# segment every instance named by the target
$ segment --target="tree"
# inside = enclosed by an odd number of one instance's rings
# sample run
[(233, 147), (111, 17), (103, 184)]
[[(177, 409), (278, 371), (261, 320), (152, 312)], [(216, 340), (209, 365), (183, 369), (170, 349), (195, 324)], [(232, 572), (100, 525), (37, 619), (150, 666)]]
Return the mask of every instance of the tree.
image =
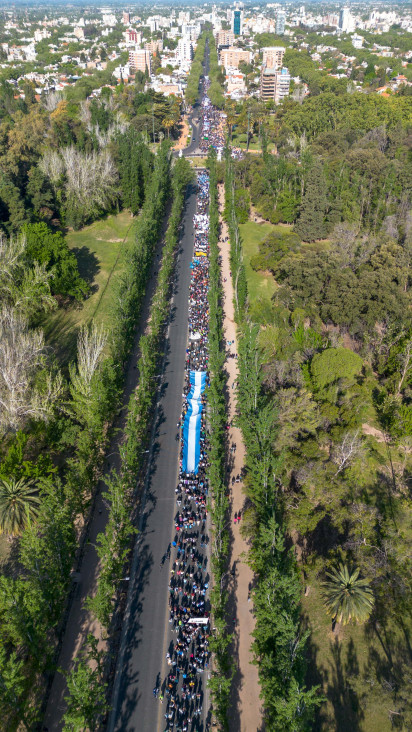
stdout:
[(99, 727), (99, 721), (108, 709), (106, 698), (107, 683), (103, 681), (103, 670), (104, 652), (97, 650), (97, 639), (90, 633), (87, 638), (87, 649), (84, 655), (76, 659), (73, 669), (66, 675), (69, 694), (65, 698), (67, 705), (67, 710), (64, 715), (64, 732), (78, 732), (88, 730), (94, 732)]
[(359, 579), (360, 570), (357, 568), (351, 573), (345, 564), (339, 564), (337, 568), (333, 568), (330, 572), (326, 572), (329, 581), (323, 583), (323, 596), (325, 608), (327, 613), (333, 620), (346, 624), (352, 619), (356, 622), (363, 623), (369, 618), (374, 606), (374, 598), (373, 593), (366, 579)]
[(53, 194), (50, 183), (42, 171), (38, 166), (33, 166), (28, 173), (28, 182), (26, 192), (30, 199), (34, 215), (40, 219), (50, 219), (53, 214)]
[(54, 404), (62, 390), (62, 378), (60, 373), (54, 374), (48, 373), (44, 367), (45, 350), (44, 335), (42, 331), (29, 329), (27, 319), (10, 309), (4, 309), (0, 313), (0, 431), (5, 433), (19, 429), (28, 419), (47, 420), (53, 412)]
[(317, 389), (322, 389), (342, 379), (352, 383), (354, 382), (356, 376), (361, 372), (363, 364), (362, 358), (349, 349), (341, 347), (339, 348), (330, 348), (326, 349), (321, 353), (314, 356), (311, 363), (311, 374), (315, 385)]
[(45, 266), (46, 270), (52, 274), (50, 286), (53, 294), (72, 297), (78, 300), (82, 300), (88, 291), (87, 283), (80, 276), (75, 255), (71, 252), (61, 231), (53, 232), (44, 221), (33, 224), (26, 224), (22, 230), (27, 242), (25, 252), (29, 260)]
[(324, 238), (327, 232), (326, 224), (327, 200), (327, 183), (324, 174), (322, 164), (318, 158), (315, 158), (308, 174), (305, 186), (305, 190), (300, 209), (299, 217), (295, 225), (295, 232), (305, 241), (313, 241)]
[(77, 347), (77, 369), (74, 364), (70, 364), (69, 369), (71, 381), (70, 389), (72, 397), (72, 401), (69, 407), (70, 412), (81, 424), (86, 425), (90, 431), (96, 426), (96, 418), (99, 425), (104, 416), (99, 411), (99, 406), (96, 402), (96, 395), (94, 394), (95, 378), (103, 358), (103, 354), (107, 341), (107, 335), (104, 330), (93, 323), (90, 327), (83, 326), (79, 333)]
[(33, 480), (29, 480), (21, 479), (17, 481), (12, 478), (8, 480), (4, 479), (0, 481), (0, 528), (1, 532), (9, 535), (19, 535), (27, 522), (37, 514), (39, 501), (38, 490)]

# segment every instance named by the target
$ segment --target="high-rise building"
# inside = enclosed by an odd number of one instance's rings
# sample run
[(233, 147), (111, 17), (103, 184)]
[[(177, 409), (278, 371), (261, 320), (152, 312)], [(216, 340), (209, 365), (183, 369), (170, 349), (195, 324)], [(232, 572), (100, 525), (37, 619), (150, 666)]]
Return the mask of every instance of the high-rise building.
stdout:
[(265, 66), (262, 66), (260, 89), (260, 95), (262, 100), (265, 101), (273, 100), (277, 103), (281, 102), (285, 97), (289, 95), (290, 85), (290, 74), (287, 68), (278, 69)]
[(277, 35), (283, 35), (285, 31), (286, 15), (284, 12), (279, 10), (277, 13), (276, 18), (276, 22), (275, 31)]
[(122, 20), (123, 24), (128, 25), (130, 24), (130, 12), (126, 11), (123, 11), (123, 13)]
[(151, 53), (147, 50), (135, 50), (129, 52), (129, 62), (130, 68), (136, 71), (141, 71), (144, 73), (148, 70), (149, 76), (151, 73)]
[(281, 68), (283, 63), (283, 59), (285, 52), (285, 48), (280, 46), (276, 46), (272, 47), (266, 47), (262, 48), (262, 64), (268, 67), (273, 68)]
[(193, 48), (191, 40), (187, 37), (182, 37), (184, 38), (179, 39), (177, 47), (177, 56), (180, 61), (186, 62), (190, 62), (193, 58)]
[(341, 9), (339, 16), (339, 28), (344, 32), (353, 32), (355, 28), (355, 20), (350, 11), (350, 7), (345, 7)]
[(232, 12), (232, 30), (235, 36), (239, 36), (242, 35), (243, 27), (243, 6), (237, 3)]

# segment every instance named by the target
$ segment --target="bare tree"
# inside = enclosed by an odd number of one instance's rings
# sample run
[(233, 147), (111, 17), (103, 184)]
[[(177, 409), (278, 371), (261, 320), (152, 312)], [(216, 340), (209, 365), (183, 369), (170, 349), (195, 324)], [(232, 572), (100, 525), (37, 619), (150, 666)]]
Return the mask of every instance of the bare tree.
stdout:
[(57, 151), (51, 150), (47, 150), (40, 161), (39, 166), (45, 175), (49, 177), (50, 181), (54, 184), (56, 184), (62, 175), (64, 171), (64, 164), (60, 156)]
[(102, 359), (107, 340), (107, 334), (102, 327), (98, 327), (94, 322), (90, 327), (86, 326), (82, 327), (79, 333), (77, 345), (77, 367), (72, 363), (69, 368), (71, 383), (70, 389), (72, 396), (72, 401), (69, 410), (79, 421), (87, 423), (93, 388), (92, 381), (94, 375)]
[(412, 337), (406, 343), (404, 351), (398, 355), (398, 360), (400, 361), (401, 369), (400, 379), (399, 380), (397, 390), (397, 396), (401, 396), (401, 392), (405, 379), (409, 378), (412, 368)]
[[(55, 402), (62, 390), (62, 379), (60, 373), (53, 377), (44, 370), (45, 358), (45, 345), (43, 332), (39, 330), (29, 330), (27, 318), (10, 308), (4, 307), (0, 314), (0, 429), (2, 433), (16, 430), (23, 426), (27, 419), (41, 419), (45, 420), (50, 417)], [(44, 377), (38, 385), (36, 378), (43, 369)]]
[(115, 187), (117, 180), (117, 171), (114, 163), (108, 151), (87, 153), (82, 153), (73, 146), (62, 149), (61, 155), (65, 171), (67, 183), (67, 198), (73, 197), (79, 206), (90, 209), (96, 205), (105, 207), (115, 196)]
[(12, 237), (8, 238), (0, 234), (0, 301), (5, 305), (11, 306), (21, 314), (32, 316), (40, 310), (48, 310), (56, 307), (56, 303), (50, 292), (50, 281), (53, 275), (46, 271), (46, 265), (35, 262), (33, 267), (28, 267), (24, 259), (24, 254), (27, 244), (25, 236)]
[(359, 429), (354, 432), (347, 432), (340, 444), (335, 446), (332, 455), (333, 462), (337, 465), (338, 469), (335, 476), (347, 468), (362, 454), (364, 449), (362, 440), (359, 434)]
[(51, 113), (55, 110), (62, 99), (63, 98), (61, 92), (51, 91), (46, 95), (42, 101), (43, 105), (47, 111)]

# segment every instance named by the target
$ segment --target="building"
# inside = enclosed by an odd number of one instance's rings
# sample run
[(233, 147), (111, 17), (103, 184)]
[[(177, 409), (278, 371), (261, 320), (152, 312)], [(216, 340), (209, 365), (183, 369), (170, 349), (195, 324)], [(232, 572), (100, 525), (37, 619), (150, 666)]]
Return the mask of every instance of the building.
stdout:
[(285, 47), (277, 46), (272, 47), (266, 47), (262, 48), (262, 64), (268, 67), (273, 68), (281, 68), (283, 64), (283, 59), (285, 52)]
[(147, 71), (150, 76), (151, 72), (151, 55), (148, 50), (142, 49), (144, 50), (134, 50), (129, 52), (129, 67), (135, 71), (142, 71), (144, 74)]
[(362, 48), (364, 40), (365, 39), (361, 36), (356, 34), (354, 34), (351, 39), (352, 40), (352, 44), (354, 48), (358, 49)]
[(75, 36), (80, 40), (82, 40), (86, 37), (85, 36), (84, 28), (80, 27), (81, 26), (76, 26), (73, 31)]
[(260, 96), (263, 101), (273, 100), (277, 103), (281, 102), (285, 97), (289, 95), (290, 85), (290, 75), (287, 68), (278, 69), (264, 66), (263, 65), (261, 74), (260, 91)]
[(193, 57), (193, 46), (191, 40), (187, 37), (182, 37), (178, 42), (176, 55), (179, 60), (183, 62), (188, 62), (192, 61)]
[(232, 12), (232, 30), (235, 36), (239, 36), (242, 35), (243, 27), (243, 7), (236, 7)]
[(246, 50), (241, 49), (236, 47), (230, 47), (227, 49), (223, 49), (220, 54), (220, 64), (227, 68), (238, 68), (240, 63), (245, 62), (243, 63), (249, 64), (251, 61), (251, 52)]
[(139, 32), (134, 29), (130, 28), (126, 30), (125, 35), (126, 47), (135, 46), (135, 45), (139, 45), (141, 44), (142, 36), (141, 32)]
[(347, 32), (349, 33), (354, 31), (355, 25), (355, 21), (353, 16), (351, 15), (349, 7), (345, 7), (340, 10), (339, 16), (339, 29), (343, 32)]
[(125, 25), (129, 25), (131, 21), (130, 18), (131, 20), (130, 12), (126, 11), (123, 11), (122, 20), (123, 24)]
[(284, 35), (285, 31), (286, 16), (284, 12), (279, 10), (277, 13), (276, 17), (276, 21), (275, 32), (277, 35)]
[(231, 46), (234, 44), (235, 37), (233, 31), (222, 30), (217, 33), (216, 40), (218, 49)]
[(147, 50), (150, 51), (152, 55), (157, 55), (157, 53), (161, 53), (163, 50), (163, 40), (159, 39), (157, 40), (156, 40), (145, 43), (144, 47), (146, 51)]
[(111, 13), (107, 13), (102, 16), (103, 25), (107, 26), (112, 27), (116, 26), (117, 21), (115, 15)]

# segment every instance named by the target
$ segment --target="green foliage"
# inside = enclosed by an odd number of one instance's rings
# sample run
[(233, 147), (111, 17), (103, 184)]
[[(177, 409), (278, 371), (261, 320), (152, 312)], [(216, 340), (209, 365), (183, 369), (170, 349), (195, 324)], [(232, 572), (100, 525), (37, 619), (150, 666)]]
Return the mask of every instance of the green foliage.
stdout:
[[(106, 481), (108, 489), (105, 495), (110, 507), (108, 522), (104, 533), (99, 534), (97, 541), (101, 567), (96, 594), (88, 600), (88, 605), (102, 625), (108, 629), (112, 615), (118, 587), (130, 549), (132, 536), (137, 532), (133, 524), (136, 483), (144, 461), (144, 447), (147, 443), (148, 430), (152, 416), (152, 408), (156, 387), (155, 374), (158, 369), (162, 352), (161, 343), (164, 331), (164, 324), (167, 317), (170, 287), (175, 261), (175, 254), (178, 242), (178, 232), (185, 196), (185, 190), (192, 177), (192, 172), (187, 161), (182, 158), (175, 162), (172, 181), (173, 201), (163, 251), (162, 262), (150, 315), (150, 332), (142, 336), (139, 343), (140, 357), (138, 365), (139, 373), (139, 386), (129, 399), (127, 424), (125, 430), (126, 440), (121, 449), (121, 469), (119, 474), (114, 474)], [(145, 245), (152, 253), (160, 230), (161, 219), (158, 214), (158, 232), (147, 229), (146, 240), (140, 239), (140, 245)], [(164, 182), (163, 197), (168, 189), (168, 169), (164, 171), (162, 164), (157, 160), (154, 176), (166, 173), (166, 177), (159, 178), (158, 183)], [(149, 219), (155, 201), (147, 197), (142, 211)], [(150, 259), (146, 271), (148, 276)], [(168, 161), (167, 154), (164, 162)]]
[(367, 580), (359, 578), (360, 570), (357, 568), (351, 572), (346, 565), (340, 564), (339, 566), (326, 573), (329, 580), (323, 583), (323, 593), (325, 608), (328, 615), (338, 622), (346, 624), (353, 620), (356, 622), (363, 623), (369, 618), (374, 606), (374, 596)]
[(214, 703), (214, 712), (222, 729), (228, 729), (228, 720), (227, 715), (230, 697), (231, 683), (234, 671), (229, 654), (229, 648), (232, 638), (227, 626), (228, 608), (228, 595), (223, 585), (228, 568), (227, 562), (229, 547), (228, 517), (229, 503), (226, 495), (225, 474), (225, 432), (226, 414), (224, 392), (226, 378), (224, 368), (225, 354), (222, 348), (223, 339), (222, 288), (220, 278), (219, 247), (219, 216), (216, 159), (216, 152), (211, 150), (208, 157), (210, 195), (209, 210), (209, 242), (210, 246), (209, 269), (210, 284), (208, 293), (209, 311), (209, 332), (208, 343), (210, 384), (207, 391), (208, 411), (210, 426), (210, 441), (208, 479), (212, 498), (211, 509), (213, 529), (212, 550), (212, 565), (214, 584), (211, 594), (211, 602), (215, 629), (210, 646), (214, 656), (214, 669), (209, 683)]
[(64, 732), (76, 732), (87, 729), (93, 732), (99, 728), (100, 721), (108, 709), (108, 705), (106, 701), (106, 693), (107, 683), (103, 679), (103, 663), (104, 653), (97, 650), (97, 640), (89, 633), (87, 640), (87, 648), (76, 660), (73, 668), (67, 676), (67, 685), (69, 694), (65, 698), (67, 709), (64, 715)]
[[(305, 672), (305, 644), (309, 635), (301, 628), (300, 613), (301, 586), (295, 557), (292, 551), (286, 548), (280, 493), (280, 480), (283, 456), (274, 456), (273, 445), (279, 441), (279, 427), (286, 414), (284, 393), (279, 400), (279, 412), (263, 392), (262, 357), (258, 347), (258, 328), (247, 321), (246, 299), (240, 306), (238, 297), (236, 313), (240, 334), (238, 345), (239, 358), (238, 397), (238, 417), (246, 448), (246, 489), (250, 506), (244, 518), (246, 531), (250, 540), (249, 562), (255, 574), (255, 588), (253, 595), (256, 623), (253, 646), (255, 662), (258, 666), (267, 728), (275, 730), (287, 729), (299, 731), (308, 729), (312, 724), (315, 711), (322, 701), (316, 687), (308, 689), (304, 686)], [(225, 215), (230, 225), (231, 260), (232, 272), (236, 283), (236, 273), (243, 265), (234, 204), (232, 162), (226, 158), (226, 200)], [(303, 405), (301, 402), (287, 421), (298, 429), (314, 431), (319, 422), (310, 408), (307, 426), (301, 424)], [(278, 453), (282, 452), (282, 445), (278, 444)]]
[(144, 143), (142, 139), (131, 126), (128, 130), (117, 138), (118, 150), (118, 166), (123, 205), (131, 210), (134, 215), (138, 213), (143, 203), (145, 191), (151, 176), (153, 167), (153, 157), (148, 148)]
[(360, 374), (363, 365), (362, 358), (349, 349), (345, 348), (328, 348), (321, 353), (314, 356), (310, 365), (312, 379), (315, 387), (320, 390), (325, 388), (341, 380), (352, 383), (356, 377)]
[(326, 181), (320, 161), (315, 159), (307, 175), (305, 189), (300, 208), (298, 220), (295, 225), (295, 232), (305, 241), (313, 241), (324, 238), (328, 232), (328, 227), (326, 223), (326, 213), (328, 205), (327, 200), (327, 190)]
[(237, 219), (239, 224), (245, 223), (248, 221), (250, 212), (250, 197), (248, 191), (240, 188), (235, 190), (235, 210)]
[(301, 240), (296, 234), (288, 233), (281, 233), (275, 232), (268, 235), (259, 246), (259, 254), (251, 259), (251, 265), (254, 270), (270, 270), (276, 273), (277, 266), (284, 256), (300, 251)]
[(52, 461), (49, 454), (40, 454), (37, 458), (35, 462), (27, 458), (27, 449), (30, 438), (28, 434), (18, 430), (9, 445), (7, 451), (0, 464), (0, 478), (28, 479), (29, 480), (47, 476), (55, 471)]
[(38, 494), (38, 489), (33, 480), (30, 480), (22, 478), (18, 480), (11, 478), (0, 480), (0, 531), (11, 536), (20, 534), (26, 524), (35, 516), (38, 511), (38, 505), (40, 500)]
[(22, 232), (26, 238), (27, 242), (25, 253), (30, 263), (36, 262), (45, 265), (47, 271), (51, 272), (52, 276), (51, 283), (51, 289), (54, 294), (81, 300), (87, 295), (89, 289), (86, 283), (80, 276), (75, 255), (71, 252), (63, 235), (60, 231), (53, 232), (45, 222), (26, 224), (22, 227)]

